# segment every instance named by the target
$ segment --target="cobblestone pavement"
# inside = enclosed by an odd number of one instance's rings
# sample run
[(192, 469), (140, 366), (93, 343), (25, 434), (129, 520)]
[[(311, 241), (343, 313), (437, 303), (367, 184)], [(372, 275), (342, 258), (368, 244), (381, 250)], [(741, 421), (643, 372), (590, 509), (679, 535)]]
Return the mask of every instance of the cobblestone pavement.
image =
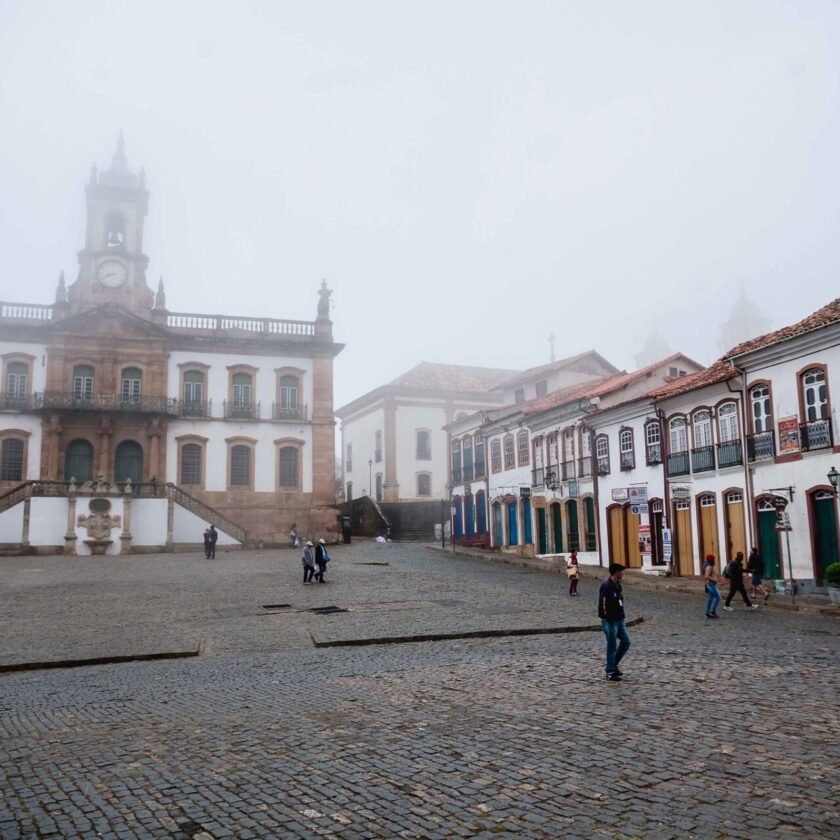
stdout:
[[(626, 586), (627, 610), (646, 619), (634, 629), (622, 684), (603, 681), (603, 636), (598, 632), (471, 639), (342, 648), (314, 648), (313, 637), (403, 636), (422, 629), (591, 626), (598, 577), (583, 578), (580, 599), (568, 599), (564, 577), (436, 553), (421, 547), (376, 547), (337, 547), (328, 585), (300, 586), (296, 555), (260, 553), (222, 555), (215, 563), (186, 555), (137, 557), (109, 563), (79, 558), (0, 558), (2, 655), (7, 663), (141, 649), (147, 652), (204, 639), (205, 653), (199, 658), (0, 674), (0, 837), (145, 838), (407, 838), (840, 837), (838, 674), (840, 624), (833, 618), (742, 607), (715, 622), (703, 619), (703, 603), (693, 597)], [(265, 612), (263, 603), (298, 606), (357, 606), (357, 611), (323, 616), (301, 611)]]

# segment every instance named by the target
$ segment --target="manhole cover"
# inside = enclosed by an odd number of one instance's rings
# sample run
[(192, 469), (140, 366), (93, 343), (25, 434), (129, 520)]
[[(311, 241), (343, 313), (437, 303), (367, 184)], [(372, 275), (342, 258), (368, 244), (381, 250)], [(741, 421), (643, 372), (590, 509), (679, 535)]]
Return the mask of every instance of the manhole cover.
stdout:
[(348, 612), (348, 610), (344, 608), (340, 608), (336, 606), (325, 606), (327, 607), (311, 608), (309, 611), (315, 614), (322, 615), (326, 615), (330, 614)]

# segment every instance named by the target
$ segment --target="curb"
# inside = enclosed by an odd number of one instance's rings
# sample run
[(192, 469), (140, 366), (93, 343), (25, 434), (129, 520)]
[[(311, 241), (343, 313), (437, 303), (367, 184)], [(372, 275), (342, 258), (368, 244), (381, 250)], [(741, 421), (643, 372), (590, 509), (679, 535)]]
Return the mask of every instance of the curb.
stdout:
[(199, 656), (201, 651), (200, 646), (193, 650), (156, 653), (107, 656), (78, 659), (54, 660), (39, 662), (17, 663), (0, 665), (0, 673), (7, 673), (51, 669), (84, 667), (107, 664), (116, 664), (128, 662), (161, 660), (187, 658)]
[[(480, 638), (489, 638), (576, 633), (581, 632), (601, 632), (601, 625), (581, 625), (544, 628), (526, 628), (503, 630), (486, 630), (446, 633), (417, 634), (409, 636), (403, 636), (319, 641), (310, 633), (313, 644), (317, 648), (378, 645)], [(644, 622), (644, 617), (640, 616), (625, 622), (628, 627), (635, 626)]]

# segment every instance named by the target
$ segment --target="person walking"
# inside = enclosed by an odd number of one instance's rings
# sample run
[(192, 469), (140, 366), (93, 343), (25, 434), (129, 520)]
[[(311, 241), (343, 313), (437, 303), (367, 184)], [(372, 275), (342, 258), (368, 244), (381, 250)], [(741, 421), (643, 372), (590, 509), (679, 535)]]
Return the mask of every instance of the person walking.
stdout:
[(765, 574), (765, 567), (764, 562), (756, 547), (752, 547), (750, 555), (748, 559), (747, 570), (751, 576), (751, 586), (750, 595), (756, 598), (759, 592), (763, 595), (763, 600), (766, 605), (769, 598), (769, 591), (763, 583), (763, 578)]
[(319, 583), (325, 583), (324, 574), (328, 563), (330, 559), (327, 552), (325, 540), (322, 537), (315, 548), (315, 561), (318, 571), (314, 574)]
[(311, 584), (313, 576), (315, 572), (315, 561), (313, 551), (313, 543), (310, 541), (306, 541), (302, 554), (303, 576), (303, 581), (304, 585)]
[(758, 609), (757, 605), (752, 603), (745, 589), (743, 577), (744, 573), (743, 565), (743, 553), (739, 551), (736, 555), (734, 560), (729, 563), (727, 567), (728, 575), (724, 571), (724, 575), (729, 577), (730, 582), (730, 586), (727, 598), (723, 609), (730, 612), (734, 610), (730, 605), (732, 599), (736, 593), (740, 593), (747, 607), (751, 610)]
[(298, 535), (295, 522), (290, 527), (290, 548), (295, 548), (298, 544)]
[(210, 558), (210, 529), (206, 528), (203, 535), (205, 558), (208, 559)]
[(610, 681), (621, 681), (623, 673), (618, 667), (630, 647), (630, 639), (625, 626), (625, 615), (621, 582), (625, 567), (617, 562), (609, 565), (609, 577), (602, 584), (599, 591), (598, 612), (606, 639), (606, 679)]
[(573, 597), (578, 595), (577, 588), (580, 573), (578, 560), (576, 551), (572, 551), (567, 560), (566, 566), (566, 570), (569, 581), (569, 596)]
[(704, 565), (704, 576), (706, 600), (706, 608), (705, 617), (715, 619), (719, 618), (716, 612), (717, 607), (721, 599), (721, 597), (718, 587), (718, 576), (715, 570), (715, 555), (709, 553), (706, 557)]
[(218, 538), (218, 532), (215, 528), (215, 524), (211, 524), (209, 531), (210, 552), (209, 557), (211, 559), (215, 559), (215, 555), (216, 545)]

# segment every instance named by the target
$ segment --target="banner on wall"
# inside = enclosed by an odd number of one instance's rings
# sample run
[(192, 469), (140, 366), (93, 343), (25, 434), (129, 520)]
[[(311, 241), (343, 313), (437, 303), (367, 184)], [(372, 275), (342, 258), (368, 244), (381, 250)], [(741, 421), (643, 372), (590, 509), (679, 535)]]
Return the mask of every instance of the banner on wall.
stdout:
[(788, 417), (780, 418), (778, 422), (778, 431), (779, 453), (797, 452), (800, 450), (798, 417), (792, 416)]

